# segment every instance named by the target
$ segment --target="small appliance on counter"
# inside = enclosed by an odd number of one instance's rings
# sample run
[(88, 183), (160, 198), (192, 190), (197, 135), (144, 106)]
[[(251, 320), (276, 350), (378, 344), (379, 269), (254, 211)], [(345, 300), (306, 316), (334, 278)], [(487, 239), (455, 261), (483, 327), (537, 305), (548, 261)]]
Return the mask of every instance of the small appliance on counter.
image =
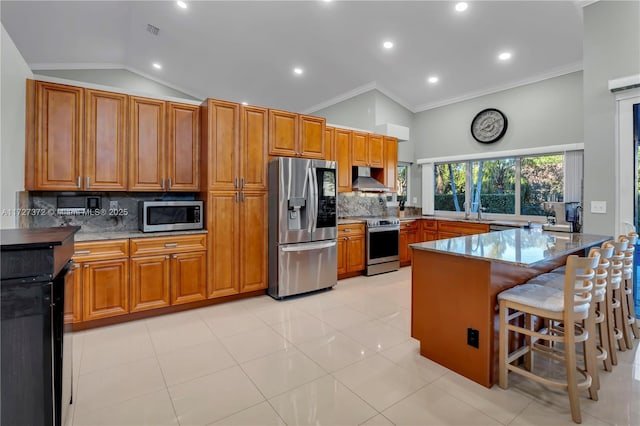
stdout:
[(145, 232), (170, 231), (183, 230), (196, 230), (203, 229), (203, 201), (138, 201), (138, 225), (140, 231)]
[(269, 162), (269, 196), (268, 200), (269, 222), (268, 240), (269, 254), (269, 282), (268, 293), (275, 299), (332, 287), (337, 284), (337, 210), (336, 163), (331, 161), (290, 158), (279, 157)]
[(62, 195), (57, 197), (56, 204), (56, 214), (60, 216), (69, 215), (85, 215), (100, 209), (102, 204), (102, 197), (94, 195), (87, 196), (83, 195)]
[(547, 222), (541, 226), (543, 230), (559, 232), (567, 232), (569, 233), (581, 231), (581, 212), (582, 208), (579, 202), (544, 202), (543, 207), (550, 215), (547, 216)]

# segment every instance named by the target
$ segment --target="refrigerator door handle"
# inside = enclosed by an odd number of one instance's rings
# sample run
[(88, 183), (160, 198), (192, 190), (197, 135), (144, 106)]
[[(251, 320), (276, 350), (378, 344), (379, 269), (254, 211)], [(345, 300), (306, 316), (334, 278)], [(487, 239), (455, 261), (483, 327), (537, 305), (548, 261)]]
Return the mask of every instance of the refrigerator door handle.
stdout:
[(315, 213), (316, 205), (315, 200), (316, 200), (313, 168), (307, 168), (307, 182), (309, 190), (308, 204), (309, 206), (309, 223), (308, 230), (311, 234), (315, 231), (316, 223), (315, 224), (316, 216), (316, 211)]
[(309, 243), (290, 245), (280, 248), (284, 252), (296, 252), (316, 250), (324, 249), (336, 246), (336, 241), (329, 241), (331, 242), (315, 243)]

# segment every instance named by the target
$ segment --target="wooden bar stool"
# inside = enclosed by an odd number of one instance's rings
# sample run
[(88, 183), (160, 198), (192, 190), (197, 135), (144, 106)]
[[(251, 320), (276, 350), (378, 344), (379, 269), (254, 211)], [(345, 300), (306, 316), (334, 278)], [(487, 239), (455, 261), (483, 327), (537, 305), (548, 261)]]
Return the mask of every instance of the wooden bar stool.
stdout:
[[(592, 376), (595, 388), (600, 390), (599, 372), (597, 367), (590, 368), (601, 360), (606, 371), (612, 371), (612, 364), (609, 356), (610, 352), (606, 311), (606, 293), (608, 272), (610, 265), (610, 259), (613, 254), (614, 248), (612, 244), (606, 242), (600, 247), (592, 247), (589, 253), (590, 258), (599, 253), (600, 259), (595, 274), (594, 286), (592, 292), (592, 301), (589, 315), (582, 325), (593, 337), (584, 342), (583, 356), (586, 369), (593, 371)], [(564, 288), (564, 275), (554, 271), (533, 278), (526, 283), (532, 284), (547, 285), (560, 290)], [(594, 358), (588, 359), (585, 354), (594, 354)], [(559, 327), (560, 332), (563, 327)]]
[(640, 334), (638, 328), (638, 321), (635, 314), (633, 285), (634, 279), (634, 273), (633, 262), (635, 247), (639, 235), (633, 232), (625, 236), (620, 236), (618, 240), (626, 239), (628, 243), (623, 261), (622, 278), (621, 289), (623, 294), (621, 299), (623, 314), (626, 324), (623, 332), (628, 350), (633, 348), (633, 343), (631, 339), (631, 334), (636, 339), (640, 338)]
[(617, 341), (619, 351), (626, 351), (626, 344), (624, 341), (623, 328), (625, 327), (623, 317), (621, 298), (624, 294), (621, 290), (623, 263), (628, 242), (629, 241), (610, 241), (609, 243), (614, 246), (614, 252), (610, 259), (606, 304), (607, 324), (611, 350), (610, 355), (611, 361), (613, 365), (617, 365), (617, 355), (614, 349)]
[[(596, 268), (600, 258), (599, 254), (595, 254), (591, 257), (581, 258), (577, 256), (568, 256), (563, 290), (537, 284), (524, 284), (501, 292), (498, 296), (500, 311), (499, 354), (499, 386), (505, 389), (508, 387), (508, 375), (510, 371), (546, 385), (564, 389), (568, 392), (573, 422), (582, 423), (578, 390), (588, 389), (592, 399), (597, 400), (597, 389), (593, 386), (592, 371), (580, 369), (577, 365), (576, 344), (584, 342), (590, 337), (588, 331), (579, 324), (589, 316)], [(533, 354), (540, 354), (564, 363), (566, 371), (566, 379), (562, 381), (542, 376), (533, 372)], [(557, 333), (553, 327), (537, 330), (533, 326), (535, 317), (554, 323), (564, 323), (564, 332)], [(526, 336), (524, 345), (509, 353), (509, 339), (510, 331)], [(560, 352), (553, 346), (544, 346), (538, 340), (564, 344), (564, 352)], [(525, 359), (524, 367), (515, 364), (523, 355)], [(514, 321), (524, 316), (524, 327)], [(578, 383), (577, 372), (584, 378)], [(590, 358), (594, 354), (585, 354), (585, 360)]]

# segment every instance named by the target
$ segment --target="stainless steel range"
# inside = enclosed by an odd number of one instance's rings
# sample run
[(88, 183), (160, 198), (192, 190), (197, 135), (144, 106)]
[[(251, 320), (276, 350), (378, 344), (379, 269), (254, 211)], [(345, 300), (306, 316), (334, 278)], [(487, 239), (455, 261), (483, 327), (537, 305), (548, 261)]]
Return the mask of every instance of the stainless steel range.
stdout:
[(399, 270), (399, 236), (400, 222), (398, 218), (366, 218), (366, 227), (366, 275), (368, 276)]

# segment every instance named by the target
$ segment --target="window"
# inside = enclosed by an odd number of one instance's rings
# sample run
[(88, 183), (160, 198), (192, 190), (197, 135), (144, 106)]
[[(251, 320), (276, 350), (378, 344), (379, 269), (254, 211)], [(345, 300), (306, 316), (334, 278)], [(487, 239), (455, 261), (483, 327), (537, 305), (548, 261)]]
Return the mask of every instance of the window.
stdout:
[(405, 163), (399, 163), (397, 167), (397, 180), (396, 184), (397, 192), (397, 201), (399, 202), (406, 203), (408, 195), (408, 188), (409, 168), (409, 164)]
[(467, 162), (460, 162), (458, 163), (453, 163), (437, 164), (435, 168), (435, 209), (447, 211), (464, 211), (464, 207), (466, 187), (466, 178)]
[[(549, 155), (524, 156), (445, 163), (436, 163), (434, 169), (434, 209), (438, 211), (477, 212), (479, 207), (486, 213), (504, 214), (534, 215), (543, 216), (547, 214), (542, 207), (544, 201), (564, 201), (565, 154), (552, 154)], [(470, 205), (465, 209), (467, 201)]]
[(521, 188), (520, 192), (521, 204), (521, 214), (526, 215), (531, 215), (546, 216), (547, 214), (542, 207), (543, 201), (563, 201), (563, 188), (564, 176), (563, 155), (548, 155), (542, 156), (521, 157)]

